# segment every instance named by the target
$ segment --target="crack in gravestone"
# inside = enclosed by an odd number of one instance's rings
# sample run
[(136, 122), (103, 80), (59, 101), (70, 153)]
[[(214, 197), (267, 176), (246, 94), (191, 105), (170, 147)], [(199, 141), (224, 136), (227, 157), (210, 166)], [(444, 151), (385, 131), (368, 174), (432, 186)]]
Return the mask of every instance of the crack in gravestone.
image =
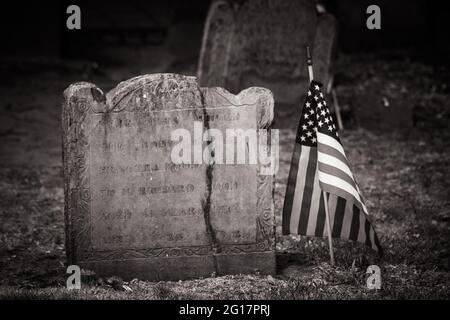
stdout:
[[(202, 200), (202, 207), (203, 211), (206, 230), (212, 251), (213, 260), (214, 268), (216, 275), (219, 275), (219, 267), (216, 255), (221, 252), (221, 248), (220, 244), (217, 239), (216, 233), (212, 225), (211, 220), (210, 211), (211, 213), (211, 203), (212, 187), (213, 171), (214, 162), (208, 164), (206, 170), (206, 199)], [(208, 114), (206, 110), (205, 98), (203, 93), (201, 93), (201, 101), (203, 113), (204, 124), (205, 130), (209, 130), (210, 127)], [(210, 139), (207, 140), (207, 146), (211, 143)]]

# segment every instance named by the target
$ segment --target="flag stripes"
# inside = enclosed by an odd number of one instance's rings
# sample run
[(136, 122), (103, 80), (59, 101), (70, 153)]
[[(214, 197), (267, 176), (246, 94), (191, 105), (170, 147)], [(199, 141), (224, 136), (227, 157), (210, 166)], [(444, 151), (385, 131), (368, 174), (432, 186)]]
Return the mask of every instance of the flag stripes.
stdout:
[[(299, 143), (296, 143), (294, 149), (288, 179), (291, 183), (287, 185), (285, 196), (285, 210), (283, 211), (283, 215), (282, 220), (289, 222), (291, 221), (291, 217), (293, 200), (297, 183), (297, 179), (299, 168), (299, 163), (300, 155), (302, 147)], [(283, 234), (290, 234), (290, 228), (289, 224), (283, 223), (282, 230)], [(302, 176), (300, 173), (300, 177)]]
[(317, 236), (315, 237), (322, 237), (324, 233), (326, 220), (326, 215), (324, 205), (324, 195), (322, 191), (320, 189), (320, 194), (319, 209), (317, 215), (317, 219), (315, 232), (307, 235)]
[(353, 216), (353, 205), (350, 201), (346, 201), (346, 205), (344, 209), (344, 215), (342, 223), (341, 232), (342, 237), (344, 238), (350, 239), (350, 234)]
[(346, 206), (346, 202), (347, 202), (344, 198), (338, 197), (337, 199), (334, 217), (333, 221), (332, 232), (332, 237), (338, 238), (341, 236), (342, 224), (344, 218)]
[[(350, 240), (361, 242), (371, 247), (376, 250), (380, 250), (381, 248), (375, 232), (368, 218), (357, 206), (343, 198), (332, 194), (328, 194), (328, 200), (330, 220), (332, 235), (333, 238), (349, 239)], [(326, 237), (328, 236), (326, 228), (322, 227), (322, 232), (315, 234), (304, 234), (308, 236), (313, 236)]]
[[(361, 207), (365, 213), (367, 212), (356, 189), (344, 180), (332, 175), (319, 171), (319, 182), (321, 189), (327, 192), (338, 195), (347, 199), (354, 201), (356, 205)], [(339, 187), (335, 186), (339, 183)]]
[(348, 181), (356, 191), (356, 187), (353, 176), (350, 169), (346, 163), (338, 159), (331, 155), (319, 151), (318, 154), (319, 158), (319, 162), (322, 164), (328, 165), (334, 168), (338, 169), (345, 174), (349, 178)]
[(348, 213), (352, 215), (351, 225), (350, 229), (349, 238), (354, 241), (357, 241), (360, 227), (360, 210), (356, 206), (352, 206), (351, 213)]
[[(346, 181), (349, 185), (354, 185), (354, 180), (349, 177), (347, 173), (336, 167), (329, 164), (325, 164), (324, 162), (320, 162), (319, 161), (318, 166), (319, 171), (332, 176), (335, 176), (341, 179)], [(355, 189), (356, 191), (356, 186)]]
[[(283, 221), (286, 221), (282, 228), (283, 234), (296, 233), (298, 228), (299, 215), (294, 214), (299, 211), (299, 206), (303, 199), (303, 193), (295, 192), (297, 187), (303, 189), (305, 184), (306, 171), (309, 155), (310, 147), (303, 147), (299, 144), (296, 144), (294, 152), (288, 180), (292, 183), (287, 185), (285, 200), (285, 204), (286, 208), (283, 212)], [(295, 202), (295, 210), (293, 208)]]
[(318, 131), (317, 133), (318, 145), (322, 146), (325, 145), (331, 147), (342, 154), (346, 161), (346, 157), (345, 152), (341, 144), (333, 138), (329, 136)]
[(315, 235), (316, 231), (316, 226), (318, 222), (318, 215), (320, 210), (324, 211), (323, 204), (322, 191), (320, 190), (318, 178), (317, 174), (317, 170), (316, 172), (316, 176), (314, 178), (313, 195), (312, 193), (311, 204), (312, 204), (308, 215), (309, 216), (308, 221), (307, 229), (305, 234), (310, 235)]
[[(298, 234), (305, 234), (306, 232), (310, 210), (314, 208), (313, 207), (319, 205), (312, 202), (312, 199), (314, 191), (313, 189), (315, 184), (314, 181), (316, 179), (317, 165), (317, 153), (309, 151), (309, 159), (306, 174), (305, 185), (303, 191), (303, 201), (302, 201), (299, 213), (300, 214), (299, 223)], [(294, 209), (298, 209), (295, 206)]]
[(325, 144), (319, 143), (318, 146), (320, 145), (320, 148), (324, 154), (328, 154), (339, 160), (343, 163), (346, 163), (347, 161), (347, 160), (346, 156), (341, 153), (331, 146)]

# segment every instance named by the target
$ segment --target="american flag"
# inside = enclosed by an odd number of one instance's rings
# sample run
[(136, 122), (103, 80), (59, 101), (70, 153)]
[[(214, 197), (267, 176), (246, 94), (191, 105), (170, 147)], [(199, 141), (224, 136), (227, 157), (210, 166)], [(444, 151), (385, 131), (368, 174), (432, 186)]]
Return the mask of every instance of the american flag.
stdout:
[(303, 108), (296, 137), (295, 146), (289, 174), (282, 219), (282, 230), (284, 235), (290, 234), (323, 237), (328, 236), (325, 225), (326, 221), (324, 202), (324, 193), (325, 191), (328, 205), (332, 237), (348, 239), (364, 243), (381, 253), (381, 249), (378, 238), (368, 216), (368, 212), (361, 194), (350, 168), (335, 125), (321, 90), (321, 83), (312, 80)]

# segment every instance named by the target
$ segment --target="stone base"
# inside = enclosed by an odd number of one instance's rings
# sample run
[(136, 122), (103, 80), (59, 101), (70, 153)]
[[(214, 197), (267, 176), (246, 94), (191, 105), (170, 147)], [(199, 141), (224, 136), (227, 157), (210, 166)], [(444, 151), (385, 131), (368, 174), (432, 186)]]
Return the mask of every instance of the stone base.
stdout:
[(118, 276), (127, 281), (137, 278), (141, 280), (159, 281), (161, 280), (170, 281), (191, 279), (203, 277), (209, 277), (214, 273), (219, 276), (229, 274), (249, 274), (257, 272), (261, 274), (275, 274), (276, 268), (275, 253), (271, 251), (266, 252), (238, 254), (220, 254), (215, 256), (217, 263), (217, 271), (215, 266), (214, 257), (210, 256), (170, 257), (129, 259), (125, 260), (114, 260), (79, 262), (81, 268), (95, 271), (97, 276), (105, 277), (112, 276)]

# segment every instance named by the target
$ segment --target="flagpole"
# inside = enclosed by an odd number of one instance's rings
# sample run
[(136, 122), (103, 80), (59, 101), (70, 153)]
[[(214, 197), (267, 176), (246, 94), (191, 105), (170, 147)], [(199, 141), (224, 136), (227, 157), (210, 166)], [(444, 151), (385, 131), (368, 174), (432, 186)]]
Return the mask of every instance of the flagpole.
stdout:
[[(330, 262), (333, 267), (335, 263), (334, 258), (333, 246), (332, 242), (331, 227), (329, 214), (328, 205), (328, 201), (326, 193), (322, 190), (323, 195), (325, 212), (326, 216), (326, 225), (328, 236), (328, 240), (330, 256)], [(308, 71), (310, 82), (314, 80), (312, 61), (312, 57), (310, 51), (310, 47), (308, 46), (306, 47), (307, 51), (307, 61)]]
[(325, 211), (326, 217), (326, 225), (328, 236), (328, 240), (330, 255), (330, 261), (332, 266), (334, 266), (335, 263), (334, 258), (333, 246), (332, 241), (331, 227), (329, 214), (328, 203), (327, 195), (326, 195), (325, 191), (321, 191), (323, 192), (324, 204)]
[(308, 46), (306, 47), (307, 51), (307, 62), (309, 78), (310, 82), (313, 81), (314, 77), (313, 75), (312, 58), (310, 51), (310, 47)]

